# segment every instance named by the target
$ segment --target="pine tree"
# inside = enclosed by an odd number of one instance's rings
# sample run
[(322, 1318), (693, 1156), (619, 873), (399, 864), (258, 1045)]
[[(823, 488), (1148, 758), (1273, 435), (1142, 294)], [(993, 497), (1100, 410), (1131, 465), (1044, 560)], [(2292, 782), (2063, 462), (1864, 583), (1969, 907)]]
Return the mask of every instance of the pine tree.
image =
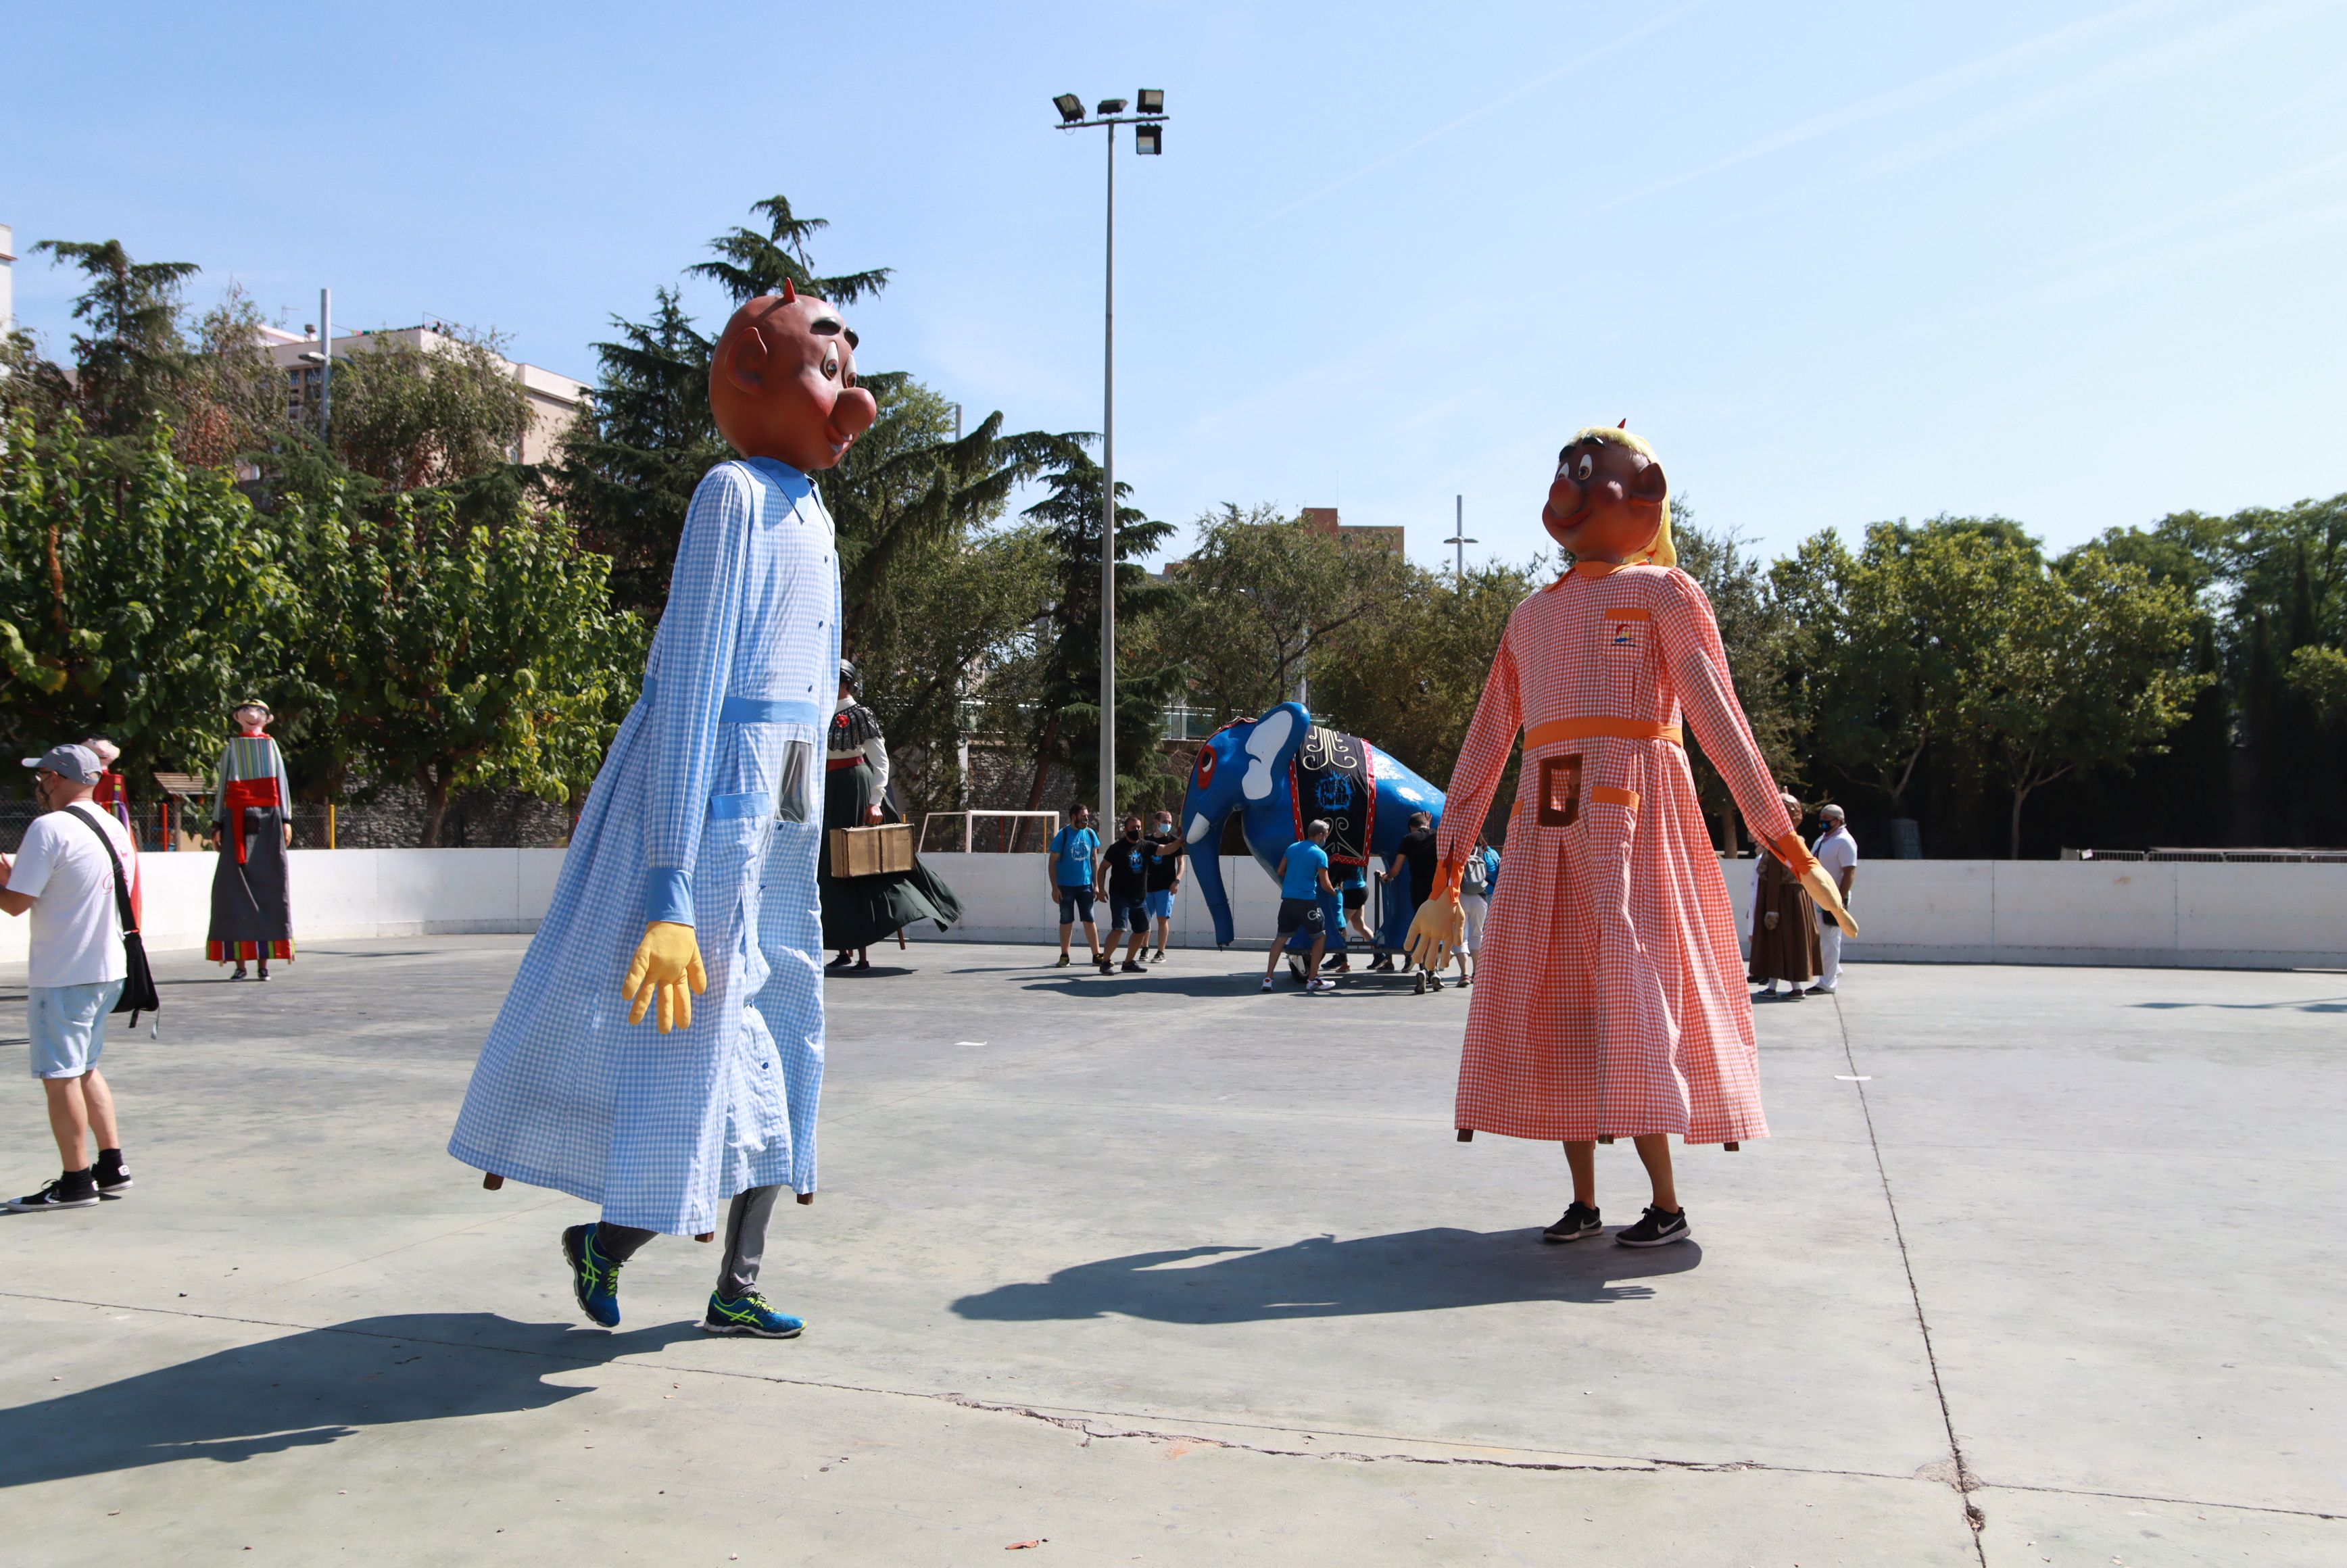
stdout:
[(827, 220), (796, 218), (785, 195), (777, 194), (753, 204), (752, 210), (769, 219), (766, 233), (739, 226), (709, 242), (718, 260), (692, 264), (688, 272), (717, 282), (738, 302), (781, 291), (786, 280), (795, 290), (843, 306), (885, 289), (892, 270), (885, 268), (825, 277), (815, 277), (806, 242), (830, 225)]
[(134, 436), (151, 422), (173, 414), (189, 360), (180, 328), (182, 284), (201, 269), (190, 262), (134, 262), (118, 239), (102, 241), (41, 241), (32, 249), (49, 253), (57, 262), (77, 264), (90, 282), (75, 303), (72, 314), (88, 329), (72, 339), (77, 362), (76, 395), (85, 423), (93, 434), (112, 437)]
[[(1050, 527), (1058, 570), (1056, 601), (1046, 610), (1053, 627), (1039, 710), (1030, 727), (1038, 763), (1028, 809), (1039, 809), (1049, 766), (1057, 763), (1074, 774), (1078, 797), (1098, 804), (1101, 608), (1100, 603), (1102, 471), (1086, 454), (1077, 449), (1064, 456), (1046, 480), (1051, 493), (1023, 514)], [(1117, 485), (1117, 597), (1120, 639), (1116, 723), (1119, 801), (1132, 806), (1164, 794), (1174, 779), (1157, 764), (1166, 703), (1181, 690), (1178, 665), (1146, 673), (1127, 671), (1122, 656), (1126, 629), (1171, 607), (1177, 591), (1127, 559), (1158, 550), (1174, 529), (1122, 503), (1131, 487)]]
[(587, 411), (564, 439), (554, 474), (587, 548), (612, 558), (612, 591), (618, 604), (656, 619), (665, 601), (670, 570), (692, 493), (708, 469), (732, 456), (710, 415), (706, 382), (712, 343), (695, 328), (674, 289), (661, 288), (651, 321), (637, 323), (613, 317), (620, 341), (596, 343), (601, 371)]

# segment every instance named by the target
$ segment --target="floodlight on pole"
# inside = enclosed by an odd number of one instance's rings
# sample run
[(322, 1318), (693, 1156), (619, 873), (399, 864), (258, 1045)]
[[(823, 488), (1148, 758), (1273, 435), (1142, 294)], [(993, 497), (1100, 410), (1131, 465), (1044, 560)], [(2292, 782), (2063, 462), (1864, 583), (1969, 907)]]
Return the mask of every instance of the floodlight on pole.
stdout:
[(1104, 835), (1113, 834), (1116, 804), (1116, 488), (1114, 461), (1114, 343), (1113, 327), (1115, 213), (1114, 128), (1119, 123), (1134, 125), (1136, 155), (1162, 155), (1163, 89), (1141, 90), (1141, 117), (1124, 118), (1127, 99), (1100, 99), (1094, 119), (1084, 118), (1081, 99), (1070, 93), (1053, 98), (1063, 129), (1104, 128), (1107, 132), (1103, 372), (1101, 664), (1099, 769), (1099, 812)]

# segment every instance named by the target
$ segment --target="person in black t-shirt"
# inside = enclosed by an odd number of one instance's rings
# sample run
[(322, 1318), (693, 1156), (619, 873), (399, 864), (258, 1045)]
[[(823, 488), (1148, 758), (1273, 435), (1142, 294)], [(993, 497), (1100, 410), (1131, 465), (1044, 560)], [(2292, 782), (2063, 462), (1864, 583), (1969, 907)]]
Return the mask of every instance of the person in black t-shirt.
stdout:
[[(1432, 895), (1438, 870), (1437, 839), (1430, 814), (1418, 811), (1409, 817), (1408, 830), (1397, 847), (1397, 858), (1408, 867), (1409, 901), (1412, 919), (1419, 907)], [(1430, 971), (1421, 971), (1419, 989), (1442, 989), (1442, 980)], [(1391, 968), (1389, 958), (1382, 955), (1375, 968)]]
[(1144, 972), (1139, 958), (1147, 938), (1146, 891), (1149, 869), (1153, 857), (1153, 847), (1143, 839), (1142, 819), (1137, 814), (1124, 816), (1121, 835), (1108, 845), (1105, 853), (1109, 917), (1099, 968), (1102, 974), (1110, 973), (1120, 932), (1130, 929), (1130, 946), (1121, 967), (1124, 972)]
[(1154, 926), (1154, 950), (1152, 961), (1163, 962), (1175, 897), (1181, 886), (1185, 847), (1175, 833), (1173, 813), (1161, 809), (1153, 813), (1146, 838), (1153, 854), (1146, 876), (1145, 908)]

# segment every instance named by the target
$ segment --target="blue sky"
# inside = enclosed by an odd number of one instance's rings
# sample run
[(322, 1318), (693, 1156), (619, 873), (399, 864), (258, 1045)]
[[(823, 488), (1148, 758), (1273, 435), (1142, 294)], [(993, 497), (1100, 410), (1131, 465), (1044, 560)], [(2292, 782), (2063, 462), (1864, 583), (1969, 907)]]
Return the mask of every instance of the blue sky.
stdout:
[[(400, 325), (429, 313), (506, 332), (518, 356), (586, 377), (612, 313), (636, 314), (755, 199), (778, 190), (832, 223), (818, 264), (897, 269), (889, 292), (855, 312), (868, 366), (909, 369), (974, 411), (1001, 407), (1015, 427), (1098, 428), (1102, 170), (1100, 135), (1056, 132), (1050, 96), (1168, 92), (1166, 156), (1120, 159), (1119, 470), (1152, 514), (1184, 522), (1216, 502), (1340, 505), (1348, 522), (1407, 525), (1413, 556), (1436, 562), (1460, 493), (1478, 555), (1529, 556), (1555, 446), (1576, 425), (1629, 416), (1704, 521), (1778, 551), (1815, 529), (1949, 511), (2011, 515), (2057, 546), (2181, 507), (2223, 510), (2347, 490), (2347, 303), (2340, 257), (2347, 223), (2347, 4), (2299, 0), (1939, 5), (1668, 4), (825, 5), (409, 4), (394, 6), (11, 6), (10, 127), (0, 159), (0, 213), (19, 240), (121, 238), (137, 257), (201, 262), (200, 301), (231, 278), (298, 326), (331, 282), (341, 324)], [(63, 348), (70, 277), (29, 256), (15, 268), (19, 317)]]

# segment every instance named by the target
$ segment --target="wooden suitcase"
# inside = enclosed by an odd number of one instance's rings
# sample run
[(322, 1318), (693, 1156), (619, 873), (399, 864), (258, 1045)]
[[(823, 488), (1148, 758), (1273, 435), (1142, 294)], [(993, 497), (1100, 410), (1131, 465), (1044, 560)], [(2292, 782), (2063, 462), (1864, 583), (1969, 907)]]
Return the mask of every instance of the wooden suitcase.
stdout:
[(913, 828), (910, 824), (885, 824), (880, 825), (834, 829), (828, 835), (832, 875), (837, 879), (911, 870), (914, 861)]

